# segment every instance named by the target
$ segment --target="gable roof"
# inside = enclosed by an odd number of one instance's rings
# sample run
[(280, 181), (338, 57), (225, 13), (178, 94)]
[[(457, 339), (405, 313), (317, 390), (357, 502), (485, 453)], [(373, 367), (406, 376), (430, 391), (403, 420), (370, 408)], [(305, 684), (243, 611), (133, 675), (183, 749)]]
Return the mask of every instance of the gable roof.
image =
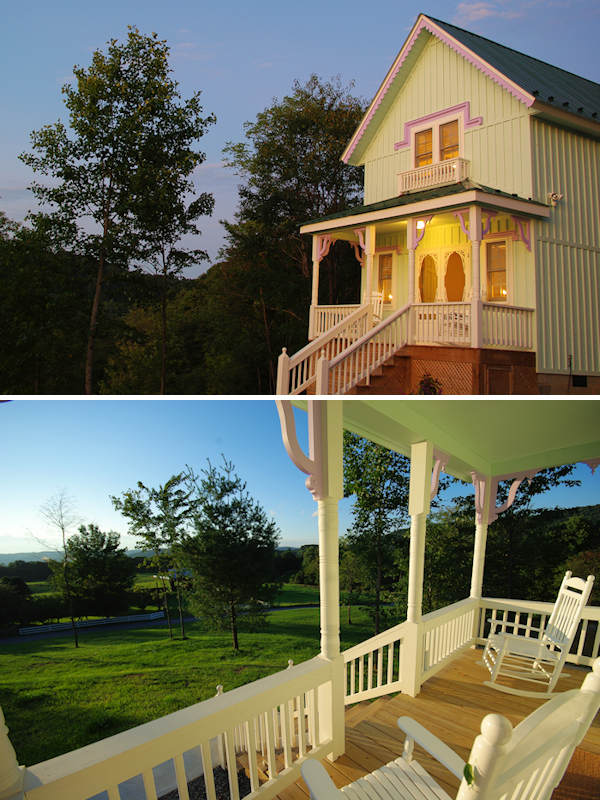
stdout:
[[(527, 106), (551, 112), (555, 110), (571, 117), (574, 121), (578, 119), (600, 124), (600, 84), (596, 83), (445, 22), (421, 14), (375, 96), (362, 121), (342, 155), (342, 160), (347, 163), (359, 163), (372, 134), (371, 122), (383, 117), (430, 36), (434, 35)], [(371, 134), (365, 137), (368, 127)]]

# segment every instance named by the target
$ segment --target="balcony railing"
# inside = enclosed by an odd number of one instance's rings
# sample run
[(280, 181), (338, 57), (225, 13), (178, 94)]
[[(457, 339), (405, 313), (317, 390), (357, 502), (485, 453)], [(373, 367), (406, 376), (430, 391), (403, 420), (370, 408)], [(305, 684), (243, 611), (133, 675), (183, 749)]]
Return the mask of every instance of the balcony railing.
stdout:
[(469, 162), (462, 158), (456, 158), (416, 168), (399, 174), (399, 194), (426, 189), (442, 185), (460, 182), (467, 178)]
[(311, 306), (309, 324), (309, 341), (311, 341), (329, 330), (359, 308), (359, 304), (347, 304), (345, 305), (325, 305)]
[[(552, 611), (553, 604), (510, 599), (468, 598), (423, 616), (419, 622), (404, 622), (342, 653), (340, 657), (331, 661), (318, 657), (86, 747), (24, 769), (24, 799), (29, 800), (73, 800), (141, 798), (153, 800), (177, 788), (180, 800), (189, 800), (188, 782), (204, 773), (207, 800), (217, 800), (212, 769), (220, 765), (228, 773), (230, 800), (269, 800), (299, 778), (299, 766), (307, 755), (321, 758), (335, 750), (344, 737), (343, 705), (399, 691), (410, 693), (468, 647), (485, 642), (491, 618), (496, 619), (503, 630), (534, 638)], [(568, 661), (589, 666), (600, 653), (600, 607), (586, 606)], [(249, 777), (250, 791), (240, 794), (237, 773), (243, 765)], [(0, 713), (0, 755), (7, 752), (3, 721)], [(21, 774), (15, 760), (14, 774)]]

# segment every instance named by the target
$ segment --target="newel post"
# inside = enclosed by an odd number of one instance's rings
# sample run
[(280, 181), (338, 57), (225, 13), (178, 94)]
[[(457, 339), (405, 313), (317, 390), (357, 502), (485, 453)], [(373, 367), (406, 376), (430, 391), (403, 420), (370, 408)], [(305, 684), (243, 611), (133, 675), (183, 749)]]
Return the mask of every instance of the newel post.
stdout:
[(433, 446), (431, 442), (424, 441), (411, 445), (411, 457), (409, 495), (409, 513), (411, 518), (407, 620), (409, 624), (409, 635), (406, 642), (409, 648), (404, 664), (406, 669), (403, 677), (406, 692), (414, 697), (420, 690), (423, 667), (423, 640), (421, 628), (426, 522), (430, 510), (431, 494), (431, 480), (433, 461)]
[(4, 716), (0, 707), (0, 800), (8, 800), (8, 798), (13, 798), (22, 797), (24, 770), (18, 763), (15, 751), (8, 736), (8, 727), (6, 726)]
[(276, 390), (276, 395), (285, 395), (289, 394), (289, 366), (290, 358), (287, 353), (287, 349), (284, 347), (278, 359), (277, 381)]

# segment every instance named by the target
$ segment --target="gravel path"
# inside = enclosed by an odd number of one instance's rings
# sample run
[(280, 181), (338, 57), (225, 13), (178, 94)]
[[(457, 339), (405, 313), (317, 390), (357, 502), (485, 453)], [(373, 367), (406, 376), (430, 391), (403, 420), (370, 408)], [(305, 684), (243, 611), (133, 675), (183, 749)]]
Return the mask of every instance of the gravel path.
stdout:
[[(214, 780), (217, 800), (230, 800), (229, 784), (227, 771), (220, 767), (216, 767), (213, 771)], [(188, 789), (190, 800), (206, 800), (207, 796), (205, 786), (204, 776), (201, 776), (188, 783)], [(251, 789), (250, 782), (244, 771), (241, 768), (238, 772), (238, 781), (240, 798), (249, 794)], [(158, 800), (179, 800), (179, 794), (177, 789), (161, 796)]]

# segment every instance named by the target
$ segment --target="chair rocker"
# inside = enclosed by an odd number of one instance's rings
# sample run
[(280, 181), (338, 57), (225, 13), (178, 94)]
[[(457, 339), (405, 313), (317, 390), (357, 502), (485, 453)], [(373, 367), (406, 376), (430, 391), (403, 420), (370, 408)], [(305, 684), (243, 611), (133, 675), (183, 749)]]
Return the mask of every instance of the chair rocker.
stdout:
[[(503, 620), (491, 620), (492, 626), (483, 654), (483, 663), (490, 672), (491, 680), (484, 683), (506, 693), (528, 697), (550, 696), (560, 675), (577, 631), (583, 609), (590, 595), (594, 581), (594, 576), (588, 576), (587, 581), (573, 576), (569, 570), (562, 581), (554, 608), (544, 630), (529, 626), (528, 631), (538, 632), (538, 638), (503, 632), (496, 633), (497, 625), (506, 624)], [(510, 686), (497, 682), (500, 677), (515, 679), (541, 686), (543, 690), (531, 691)]]
[(337, 789), (321, 763), (309, 758), (300, 767), (313, 800), (448, 800), (452, 799), (412, 756), (415, 742), (424, 748), (461, 781), (454, 800), (548, 800), (565, 773), (575, 748), (582, 741), (600, 706), (600, 657), (580, 688), (556, 695), (541, 706), (513, 729), (509, 721), (501, 715), (489, 714), (482, 721), (480, 734), (476, 737), (467, 763), (440, 740), (417, 722), (407, 717), (401, 717), (396, 724), (407, 734), (402, 756), (341, 789)]

